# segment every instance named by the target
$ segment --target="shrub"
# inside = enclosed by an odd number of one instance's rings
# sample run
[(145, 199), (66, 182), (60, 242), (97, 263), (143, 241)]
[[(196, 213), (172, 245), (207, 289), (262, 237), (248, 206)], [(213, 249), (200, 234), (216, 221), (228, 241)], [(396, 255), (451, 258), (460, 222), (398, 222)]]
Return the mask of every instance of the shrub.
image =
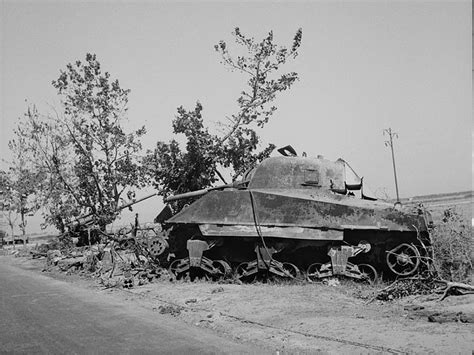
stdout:
[(436, 225), (432, 234), (434, 254), (434, 265), (438, 272), (440, 277), (448, 281), (467, 282), (469, 281), (473, 267), (473, 250), (472, 227), (454, 208), (448, 208), (443, 213), (442, 220)]

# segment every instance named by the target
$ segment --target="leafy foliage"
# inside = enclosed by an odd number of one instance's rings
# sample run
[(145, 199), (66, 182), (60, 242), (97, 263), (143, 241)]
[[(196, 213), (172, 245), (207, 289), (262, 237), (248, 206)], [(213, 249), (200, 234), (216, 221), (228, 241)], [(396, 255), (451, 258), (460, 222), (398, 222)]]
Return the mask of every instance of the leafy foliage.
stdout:
[(203, 122), (202, 105), (198, 102), (194, 110), (188, 111), (180, 106), (173, 122), (173, 133), (183, 134), (186, 140), (185, 148), (181, 148), (177, 140), (173, 140), (168, 143), (158, 142), (154, 152), (149, 152), (146, 159), (149, 171), (161, 195), (165, 196), (209, 187), (219, 179), (225, 181), (218, 171), (218, 167), (230, 168), (233, 181), (256, 163), (267, 157), (275, 147), (271, 144), (259, 152), (260, 139), (256, 131), (267, 123), (277, 108), (272, 104), (278, 93), (289, 89), (298, 79), (297, 73), (293, 72), (277, 75), (280, 68), (291, 58), (296, 58), (301, 43), (302, 29), (297, 30), (290, 48), (277, 46), (274, 42), (272, 31), (260, 42), (243, 34), (237, 27), (232, 34), (239, 49), (246, 53), (242, 55), (232, 55), (226, 42), (221, 40), (214, 48), (220, 54), (222, 63), (228, 68), (248, 76), (247, 86), (237, 99), (238, 111), (226, 119), (228, 123), (221, 122), (222, 134), (211, 134)]
[(46, 176), (41, 187), (41, 203), (47, 207), (47, 222), (56, 225), (60, 230), (64, 230), (64, 224), (73, 217), (82, 214), (91, 214), (102, 228), (116, 218), (116, 209), (126, 193), (143, 184), (141, 164), (138, 154), (141, 150), (140, 137), (146, 132), (144, 127), (130, 133), (124, 131), (122, 124), (126, 117), (129, 90), (123, 89), (117, 80), (112, 81), (108, 72), (103, 73), (99, 62), (94, 54), (87, 54), (85, 62), (77, 61), (73, 64), (68, 64), (57, 80), (52, 82), (61, 98), (62, 108), (51, 115), (41, 115), (35, 107), (30, 107), (15, 132), (18, 139), (22, 139), (28, 142), (26, 149), (30, 160), (35, 162), (37, 170), (43, 172)]
[(462, 282), (468, 280), (473, 269), (472, 250), (473, 246), (472, 235), (472, 228), (455, 209), (449, 208), (444, 211), (442, 221), (436, 227), (432, 234), (434, 251), (434, 258), (435, 266), (439, 273), (440, 277), (448, 281), (458, 281)]
[(19, 200), (15, 198), (15, 193), (12, 187), (13, 184), (8, 174), (4, 171), (0, 171), (0, 176), (1, 202), (1, 206), (2, 214), (9, 226), (11, 231), (11, 234), (13, 237), (15, 224), (18, 218), (18, 214), (17, 212), (20, 207), (19, 204)]
[(177, 141), (173, 140), (168, 144), (162, 142), (158, 142), (153, 158), (156, 158), (155, 162), (159, 164), (157, 167), (155, 177), (160, 184), (166, 187), (169, 192), (174, 191), (180, 192), (199, 189), (205, 186), (209, 186), (216, 181), (215, 171), (216, 167), (216, 162), (215, 157), (220, 153), (216, 151), (215, 142), (215, 137), (211, 135), (204, 126), (202, 119), (202, 107), (198, 102), (194, 111), (187, 111), (182, 107), (178, 107), (178, 115), (173, 122), (173, 129), (176, 134), (184, 134), (187, 140), (186, 149), (185, 153), (181, 150)]
[(36, 212), (40, 208), (35, 198), (36, 190), (44, 177), (41, 170), (37, 170), (28, 159), (26, 151), (27, 142), (24, 137), (20, 137), (16, 140), (9, 141), (9, 147), (13, 155), (13, 159), (9, 167), (8, 171), (0, 171), (0, 189), (2, 192), (2, 212), (6, 219), (10, 227), (12, 236), (14, 231), (14, 227), (19, 217), (20, 218), (19, 227), (23, 235), (26, 235), (27, 216)]
[(31, 106), (20, 120), (14, 132), (16, 137), (10, 143), (10, 150), (21, 148), (33, 170), (39, 173), (43, 178), (36, 183), (35, 198), (38, 204), (41, 204), (45, 221), (44, 225), (55, 225), (62, 233), (65, 227), (64, 222), (69, 218), (80, 213), (80, 209), (74, 200), (72, 195), (68, 194), (65, 186), (73, 180), (74, 155), (65, 129), (57, 120), (40, 114), (35, 106)]

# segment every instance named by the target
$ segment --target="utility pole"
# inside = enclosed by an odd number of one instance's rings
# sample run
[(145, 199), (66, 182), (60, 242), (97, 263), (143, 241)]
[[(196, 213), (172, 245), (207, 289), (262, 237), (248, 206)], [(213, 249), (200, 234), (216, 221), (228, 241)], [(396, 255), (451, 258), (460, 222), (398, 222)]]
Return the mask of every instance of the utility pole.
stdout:
[(389, 129), (384, 129), (383, 132), (384, 136), (387, 134), (389, 136), (389, 140), (385, 141), (385, 146), (390, 147), (391, 149), (392, 158), (394, 174), (397, 199), (398, 204), (400, 202), (397, 178), (395, 161), (393, 143), (393, 138), (398, 138), (398, 134), (395, 132), (393, 132), (391, 128), (387, 128)]

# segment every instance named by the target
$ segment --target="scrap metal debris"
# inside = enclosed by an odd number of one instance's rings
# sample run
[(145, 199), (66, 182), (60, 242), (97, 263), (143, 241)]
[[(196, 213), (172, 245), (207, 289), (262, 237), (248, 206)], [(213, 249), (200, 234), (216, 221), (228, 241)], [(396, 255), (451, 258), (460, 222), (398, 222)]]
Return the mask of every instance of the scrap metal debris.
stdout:
[(118, 287), (131, 288), (151, 282), (156, 278), (173, 279), (166, 269), (162, 268), (162, 254), (167, 247), (166, 232), (162, 233), (161, 228), (155, 225), (151, 225), (142, 228), (138, 226), (121, 229), (114, 233), (106, 233), (96, 229), (100, 237), (98, 244), (91, 244), (79, 247), (71, 245), (51, 245), (49, 251), (45, 245), (41, 250), (35, 250), (30, 253), (34, 257), (46, 257), (46, 269), (56, 268), (67, 273), (75, 272), (85, 273), (93, 277), (97, 277), (105, 288)]

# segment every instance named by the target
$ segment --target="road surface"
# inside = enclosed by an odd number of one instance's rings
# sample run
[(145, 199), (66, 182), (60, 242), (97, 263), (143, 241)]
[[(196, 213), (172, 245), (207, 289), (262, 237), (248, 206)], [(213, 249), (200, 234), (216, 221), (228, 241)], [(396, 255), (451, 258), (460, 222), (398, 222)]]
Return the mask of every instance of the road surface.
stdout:
[(22, 269), (12, 263), (11, 257), (0, 257), (0, 353), (22, 353), (73, 354), (108, 353), (112, 354), (145, 353), (201, 354), (226, 353), (262, 353), (261, 349), (254, 347), (250, 344), (240, 344), (219, 337), (206, 329), (190, 326), (156, 312), (152, 312), (112, 295), (89, 289), (81, 288), (73, 284), (53, 279), (33, 271)]

